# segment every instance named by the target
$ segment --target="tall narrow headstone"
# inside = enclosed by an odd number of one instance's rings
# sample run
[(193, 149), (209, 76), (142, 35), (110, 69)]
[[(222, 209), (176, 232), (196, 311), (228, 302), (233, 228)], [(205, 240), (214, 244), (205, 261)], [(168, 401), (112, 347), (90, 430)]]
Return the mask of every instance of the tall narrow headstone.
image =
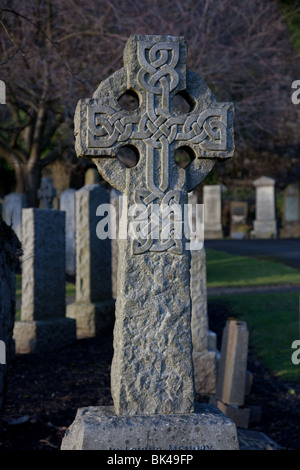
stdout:
[(253, 183), (256, 189), (256, 218), (254, 222), (254, 234), (255, 238), (277, 238), (277, 227), (275, 209), (275, 179), (263, 176), (255, 180)]
[[(124, 53), (124, 67), (100, 84), (92, 99), (81, 100), (77, 107), (75, 119), (76, 149), (78, 156), (92, 158), (103, 177), (124, 194), (122, 214), (131, 228), (145, 222), (141, 231), (128, 230), (126, 237), (119, 239), (119, 263), (114, 340), (114, 354), (111, 372), (111, 389), (114, 407), (94, 407), (79, 410), (74, 422), (68, 430), (62, 444), (62, 449), (203, 449), (238, 448), (235, 425), (214, 407), (203, 405), (195, 406), (191, 326), (190, 273), (191, 257), (184, 234), (180, 238), (180, 211), (188, 201), (188, 195), (205, 177), (213, 167), (216, 158), (228, 158), (233, 156), (233, 109), (231, 104), (217, 102), (201, 78), (186, 70), (186, 44), (182, 37), (136, 35), (128, 40)], [(115, 155), (125, 144), (135, 148), (139, 155), (137, 166), (126, 169)], [(194, 105), (192, 112), (185, 114), (175, 114), (173, 107), (174, 95), (183, 91)], [(179, 168), (174, 159), (175, 148), (188, 146), (196, 157), (187, 168)], [(123, 110), (117, 100), (127, 92), (136, 93), (140, 105), (134, 112)], [(147, 224), (148, 215), (154, 212), (159, 215), (157, 225)], [(169, 221), (169, 231), (163, 230)]]
[(14, 336), (17, 353), (37, 353), (43, 351), (50, 351), (71, 343), (76, 339), (76, 326), (74, 320), (65, 318), (65, 214), (57, 210), (30, 209), (23, 209), (22, 224), (23, 241), (22, 246), (23, 251), (22, 262), (22, 286), (21, 321), (15, 322)]
[(233, 419), (238, 426), (247, 428), (249, 424), (251, 411), (249, 407), (244, 406), (245, 404), (247, 369), (248, 347), (249, 334), (246, 322), (230, 319), (227, 322), (223, 332), (221, 350), (221, 354), (218, 367), (217, 387), (215, 397), (211, 397), (211, 402), (216, 403), (219, 409), (232, 419)]
[(280, 238), (296, 238), (300, 237), (300, 185), (295, 184), (291, 184), (286, 187), (284, 194), (284, 201), (282, 227), (280, 231)]
[(100, 228), (99, 224), (104, 223), (110, 200), (110, 192), (99, 184), (85, 186), (76, 192), (76, 298), (75, 302), (67, 306), (67, 317), (76, 319), (77, 333), (78, 338), (95, 336), (106, 327), (113, 325), (114, 319), (114, 309), (115, 303), (112, 297), (111, 262), (111, 241), (105, 233), (106, 238), (99, 238)]
[(204, 229), (205, 239), (209, 239), (222, 238), (223, 234), (222, 227), (222, 217), (221, 194), (221, 185), (205, 185), (203, 188), (204, 219)]
[(4, 221), (13, 229), (17, 236), (22, 243), (22, 209), (26, 207), (27, 203), (26, 196), (21, 193), (10, 193), (4, 197)]
[(84, 180), (85, 185), (96, 184), (100, 183), (100, 176), (96, 168), (88, 168), (85, 173), (85, 182)]
[[(209, 330), (208, 322), (207, 303), (206, 268), (206, 254), (202, 234), (198, 235), (196, 228), (196, 220), (193, 220), (194, 230), (196, 230), (194, 242), (198, 242), (199, 246), (195, 249), (191, 250), (191, 277), (190, 281), (191, 289), (191, 309), (192, 313), (191, 322), (192, 333), (194, 373), (195, 389), (196, 393), (205, 394), (214, 394), (216, 391), (216, 367), (217, 363), (216, 350), (216, 334)], [(189, 193), (189, 208), (192, 209), (193, 216), (196, 216), (197, 197), (194, 193)]]
[(38, 191), (38, 198), (40, 201), (40, 208), (43, 209), (51, 209), (52, 207), (52, 202), (56, 195), (56, 190), (53, 185), (52, 180), (52, 178), (48, 177), (42, 177), (41, 181), (41, 185)]
[(76, 255), (75, 232), (76, 227), (75, 224), (75, 199), (76, 189), (70, 188), (61, 193), (60, 198), (60, 210), (65, 211), (66, 215), (65, 245), (66, 247), (66, 273), (71, 276), (75, 276), (76, 270)]

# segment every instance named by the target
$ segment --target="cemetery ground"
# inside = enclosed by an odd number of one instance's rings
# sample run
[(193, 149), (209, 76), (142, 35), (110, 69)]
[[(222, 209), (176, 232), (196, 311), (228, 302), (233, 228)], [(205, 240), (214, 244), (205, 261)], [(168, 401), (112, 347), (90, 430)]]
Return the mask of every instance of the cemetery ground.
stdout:
[[(263, 432), (283, 449), (300, 449), (299, 433), (300, 421), (300, 365), (294, 365), (291, 360), (291, 343), (299, 337), (299, 310), (300, 270), (275, 261), (235, 255), (207, 249), (207, 273), (209, 328), (217, 334), (217, 346), (220, 351), (222, 332), (228, 317), (233, 317), (246, 321), (250, 334), (250, 342), (248, 358), (248, 369), (254, 376), (251, 393), (246, 400), (246, 405), (257, 405), (262, 407), (261, 422), (250, 424), (249, 429)], [(110, 382), (110, 368), (113, 351), (113, 335), (111, 330), (106, 330), (99, 337), (79, 340), (67, 347), (45, 354), (17, 355), (9, 374), (7, 400), (4, 416), (4, 428), (0, 437), (0, 450), (59, 450), (65, 430), (73, 421), (78, 408), (91, 405), (111, 405)], [(66, 294), (69, 301), (74, 295), (74, 284), (67, 282)], [(197, 401), (203, 402), (208, 401), (209, 397), (197, 395)], [(245, 293), (237, 290), (246, 288), (254, 291)], [(231, 294), (225, 292), (229, 287)], [(20, 276), (17, 281), (20, 288)], [(18, 288), (17, 297), (21, 294)]]

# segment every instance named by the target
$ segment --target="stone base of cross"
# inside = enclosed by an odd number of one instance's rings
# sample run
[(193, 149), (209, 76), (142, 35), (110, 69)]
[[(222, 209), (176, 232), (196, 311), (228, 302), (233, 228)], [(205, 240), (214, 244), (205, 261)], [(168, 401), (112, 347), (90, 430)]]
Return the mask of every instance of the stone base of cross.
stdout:
[[(187, 245), (186, 233), (182, 232), (180, 238), (173, 226), (167, 238), (160, 227), (147, 230), (147, 223), (140, 234), (119, 239), (118, 284), (114, 333), (114, 354), (111, 372), (111, 390), (114, 403), (113, 409), (101, 408), (81, 410), (64, 439), (62, 448), (124, 449), (147, 448), (170, 450), (173, 444), (179, 449), (238, 448), (235, 426), (215, 408), (195, 407), (191, 325), (190, 276), (191, 257)], [(201, 182), (213, 167), (216, 160), (233, 157), (233, 106), (229, 103), (217, 103), (212, 93), (199, 76), (186, 70), (186, 43), (181, 36), (130, 36), (124, 51), (124, 67), (99, 85), (92, 98), (79, 101), (75, 116), (76, 151), (78, 156), (92, 158), (103, 178), (125, 195), (123, 211), (128, 214), (128, 222), (135, 222), (142, 213), (146, 214), (155, 206), (169, 214), (176, 206), (183, 215), (189, 193)], [(123, 147), (131, 147), (139, 157), (135, 167), (126, 168), (116, 156)], [(174, 157), (178, 149), (188, 150), (192, 162), (185, 168), (178, 167)], [(121, 98), (127, 94), (136, 95), (137, 107), (132, 111), (121, 109)], [(177, 94), (185, 97), (190, 106), (189, 113), (179, 113), (174, 104)], [(130, 210), (135, 207), (142, 208), (138, 214)], [(174, 211), (174, 224), (178, 221)]]

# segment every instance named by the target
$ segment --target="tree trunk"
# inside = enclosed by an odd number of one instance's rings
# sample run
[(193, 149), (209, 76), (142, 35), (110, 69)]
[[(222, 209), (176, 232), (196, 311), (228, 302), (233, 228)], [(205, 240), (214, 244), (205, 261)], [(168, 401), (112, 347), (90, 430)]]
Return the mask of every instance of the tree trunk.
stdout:
[(39, 162), (32, 163), (28, 162), (26, 170), (26, 184), (27, 182), (26, 191), (28, 207), (39, 207), (39, 200), (37, 194), (41, 181), (41, 170)]

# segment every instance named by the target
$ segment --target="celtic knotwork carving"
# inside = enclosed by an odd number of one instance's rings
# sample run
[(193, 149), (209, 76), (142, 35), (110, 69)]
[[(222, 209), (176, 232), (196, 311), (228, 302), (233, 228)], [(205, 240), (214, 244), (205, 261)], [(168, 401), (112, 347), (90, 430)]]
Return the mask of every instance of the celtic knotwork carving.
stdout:
[(111, 147), (117, 142), (127, 142), (130, 140), (142, 140), (147, 144), (154, 148), (161, 149), (161, 138), (166, 138), (169, 144), (175, 141), (183, 141), (188, 143), (197, 144), (208, 150), (226, 150), (227, 142), (227, 110), (223, 108), (209, 108), (199, 114), (195, 114), (179, 116), (173, 116), (165, 110), (161, 109), (156, 110), (155, 120), (152, 120), (146, 111), (140, 116), (131, 115), (108, 106), (91, 104), (87, 109), (88, 120), (87, 147), (107, 148)]
[(132, 208), (132, 219), (129, 231), (132, 241), (132, 254), (141, 254), (148, 251), (157, 252), (168, 251), (175, 254), (182, 254), (182, 215), (180, 203), (180, 191), (176, 190), (172, 190), (165, 194), (161, 201), (156, 195), (146, 190), (136, 190), (134, 194), (134, 199), (137, 205)]
[[(154, 44), (151, 48), (146, 44), (142, 42), (138, 42), (138, 61), (141, 67), (137, 75), (137, 80), (140, 86), (145, 90), (150, 93), (161, 95), (163, 92), (163, 88), (167, 86), (170, 91), (174, 90), (178, 84), (179, 80), (178, 74), (175, 68), (177, 66), (179, 59), (179, 43), (174, 43), (162, 42)], [(169, 79), (170, 85), (165, 81)]]

